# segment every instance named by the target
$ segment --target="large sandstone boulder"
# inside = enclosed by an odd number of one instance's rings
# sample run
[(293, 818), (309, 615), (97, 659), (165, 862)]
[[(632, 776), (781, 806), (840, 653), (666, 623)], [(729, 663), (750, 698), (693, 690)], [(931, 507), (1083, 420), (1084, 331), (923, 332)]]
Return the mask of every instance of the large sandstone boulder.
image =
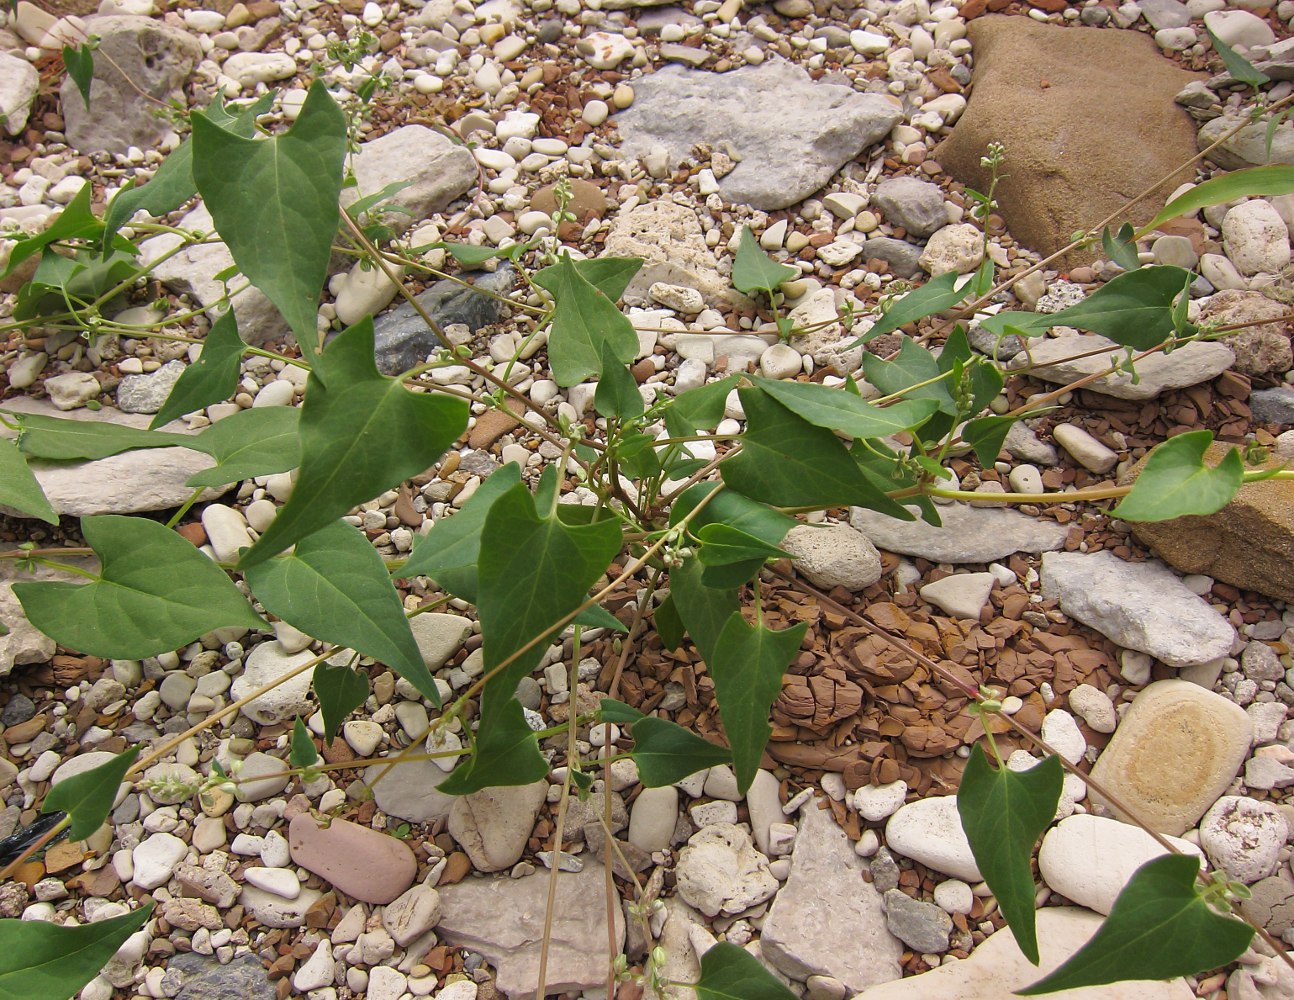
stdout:
[[(1022, 17), (990, 16), (974, 19), (967, 29), (975, 54), (974, 88), (966, 110), (951, 134), (935, 151), (937, 159), (956, 179), (977, 190), (986, 191), (990, 173), (980, 162), (991, 140), (1003, 143), (1006, 153), (1005, 175), (996, 192), (1002, 215), (1014, 236), (1030, 248), (1048, 255), (1067, 246), (1073, 232), (1091, 227), (1141, 192), (1148, 182), (1189, 161), (1197, 152), (1193, 121), (1172, 99), (1189, 82), (1203, 77), (1180, 69), (1161, 54), (1151, 38), (1135, 32), (1043, 25)], [(1182, 171), (1130, 213), (1129, 222), (1143, 224), (1162, 206), (1168, 194), (1192, 174)], [(1070, 265), (1091, 260), (1098, 251), (1070, 254)]]
[[(1188, 516), (1161, 522), (1133, 523), (1133, 534), (1171, 565), (1184, 573), (1204, 574), (1233, 585), (1287, 601), (1294, 601), (1294, 490), (1294, 480), (1275, 479), (1245, 484), (1225, 507), (1209, 516)], [(1205, 454), (1206, 463), (1216, 465), (1232, 446), (1215, 443)], [(1131, 482), (1144, 467), (1144, 459), (1130, 470), (1122, 482)], [(1271, 458), (1267, 466), (1280, 464), (1281, 459)]]

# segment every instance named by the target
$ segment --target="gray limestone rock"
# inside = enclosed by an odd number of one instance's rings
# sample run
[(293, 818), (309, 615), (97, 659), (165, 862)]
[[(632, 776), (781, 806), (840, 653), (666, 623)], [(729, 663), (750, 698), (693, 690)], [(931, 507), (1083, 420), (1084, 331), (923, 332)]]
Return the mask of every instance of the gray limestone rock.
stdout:
[(1274, 423), (1280, 425), (1294, 425), (1294, 388), (1287, 386), (1279, 386), (1274, 388), (1257, 390), (1251, 394), (1250, 405), (1253, 419), (1257, 422)]
[(118, 387), (116, 397), (118, 407), (125, 413), (152, 414), (159, 412), (174, 386), (187, 369), (184, 363), (174, 359), (150, 374), (125, 376)]
[(886, 261), (890, 266), (890, 271), (898, 277), (908, 279), (922, 273), (919, 261), (921, 254), (921, 248), (906, 241), (887, 237), (872, 237), (862, 242), (862, 260), (875, 259)]
[[(458, 884), (440, 887), (441, 917), (436, 932), (447, 944), (482, 954), (497, 969), (496, 986), (511, 1000), (530, 1000), (535, 994), (543, 938), (549, 880), (547, 871), (512, 879), (469, 878)], [(609, 957), (606, 953), (608, 944), (607, 911), (604, 901), (604, 871), (601, 865), (586, 863), (583, 872), (564, 874), (557, 880), (557, 898), (554, 906), (547, 969), (547, 990), (552, 993), (577, 992), (605, 985)], [(617, 953), (624, 943), (625, 927), (620, 907), (614, 907), (613, 939)]]
[(935, 562), (964, 563), (987, 563), (1019, 551), (1038, 552), (1061, 548), (1067, 533), (1067, 528), (1054, 522), (1037, 519), (1011, 509), (974, 507), (959, 503), (938, 507), (943, 527), (935, 527), (919, 519), (907, 523), (865, 508), (851, 507), (850, 524), (865, 535), (877, 548), (896, 553), (919, 556)]
[(630, 157), (645, 155), (654, 145), (667, 147), (675, 162), (690, 156), (698, 142), (720, 149), (728, 145), (741, 161), (720, 181), (720, 191), (725, 200), (763, 210), (779, 210), (802, 200), (823, 187), (835, 172), (869, 146), (884, 139), (902, 116), (897, 102), (887, 96), (858, 93), (840, 85), (812, 82), (803, 69), (778, 57), (722, 74), (670, 66), (636, 80), (634, 104), (613, 119), (624, 141), (622, 151)]
[(943, 192), (936, 184), (913, 177), (902, 176), (886, 179), (879, 184), (872, 198), (872, 205), (880, 209), (888, 222), (918, 237), (927, 237), (949, 223), (944, 204)]
[[(427, 823), (445, 819), (458, 798), (439, 791), (438, 787), (449, 775), (432, 760), (402, 762), (394, 769), (379, 764), (368, 768), (364, 774), (364, 781), (372, 788), (377, 805), (387, 815), (411, 822)], [(376, 780), (384, 772), (389, 772), (380, 780)]]
[[(407, 301), (377, 317), (374, 324), (376, 364), (384, 374), (393, 375), (419, 364), (444, 345)], [(466, 288), (459, 282), (446, 279), (437, 282), (416, 297), (419, 303), (442, 329), (455, 325), (466, 326), (473, 334), (499, 320), (504, 306), (497, 298)], [(512, 289), (517, 274), (511, 264), (505, 263), (494, 272), (481, 274), (473, 284), (486, 292), (505, 294)]]
[(511, 867), (522, 856), (547, 790), (547, 782), (539, 781), (532, 784), (489, 788), (455, 799), (449, 814), (447, 830), (469, 855), (476, 870), (484, 872), (500, 871)]
[(1059, 599), (1061, 611), (1103, 634), (1121, 647), (1143, 651), (1174, 667), (1186, 667), (1228, 656), (1235, 638), (1235, 629), (1204, 600), (1190, 591), (1176, 574), (1157, 559), (1139, 563), (1126, 562), (1109, 552), (1083, 553), (1048, 552), (1043, 555), (1041, 578), (1044, 597)]
[(476, 161), (467, 147), (456, 143), (435, 130), (421, 124), (408, 124), (363, 144), (352, 162), (359, 187), (344, 189), (341, 201), (345, 207), (361, 197), (374, 194), (393, 183), (407, 183), (405, 187), (394, 192), (385, 203), (404, 210), (383, 215), (381, 220), (398, 234), (446, 207), (471, 188), (478, 178)]
[[(1213, 379), (1233, 365), (1235, 356), (1231, 349), (1218, 342), (1193, 342), (1174, 350), (1170, 355), (1156, 354), (1136, 362), (1138, 382), (1125, 372), (1102, 376), (1083, 387), (1091, 391), (1118, 398), (1132, 400), (1152, 399), (1168, 390), (1188, 387)], [(1033, 363), (1029, 375), (1046, 381), (1063, 385), (1109, 368), (1112, 362), (1122, 357), (1123, 349), (1108, 339), (1095, 334), (1068, 334), (1051, 339), (1032, 341), (1027, 354), (1023, 352), (1012, 359), (1011, 367), (1018, 368)], [(1110, 352), (1078, 358), (1082, 354), (1106, 348)]]
[(938, 954), (948, 949), (952, 923), (951, 917), (934, 903), (913, 899), (897, 888), (884, 893), (886, 923), (891, 933), (909, 947), (918, 952)]
[(642, 257), (644, 264), (625, 289), (622, 299), (629, 306), (651, 306), (653, 302), (648, 294), (651, 286), (659, 282), (695, 289), (700, 292), (709, 306), (735, 304), (739, 299), (729, 282), (719, 274), (715, 255), (706, 243), (700, 222), (694, 209), (669, 201), (660, 200), (647, 203), (617, 214), (607, 233), (602, 257)]
[[(85, 32), (100, 39), (93, 63), (94, 71), (88, 108), (70, 75), (64, 80), (60, 93), (68, 143), (81, 153), (106, 152), (124, 154), (130, 146), (145, 148), (156, 146), (172, 128), (165, 118), (154, 115), (154, 106), (182, 96), (185, 85), (202, 52), (197, 40), (184, 30), (150, 17), (127, 15), (113, 15), (86, 19)], [(141, 93), (154, 100), (141, 99)]]
[(862, 879), (865, 864), (830, 814), (810, 803), (803, 809), (792, 857), (791, 876), (776, 896), (761, 933), (762, 953), (775, 967), (793, 979), (803, 980), (812, 975), (828, 975), (844, 983), (851, 993), (900, 977), (901, 945), (887, 929), (878, 888)]

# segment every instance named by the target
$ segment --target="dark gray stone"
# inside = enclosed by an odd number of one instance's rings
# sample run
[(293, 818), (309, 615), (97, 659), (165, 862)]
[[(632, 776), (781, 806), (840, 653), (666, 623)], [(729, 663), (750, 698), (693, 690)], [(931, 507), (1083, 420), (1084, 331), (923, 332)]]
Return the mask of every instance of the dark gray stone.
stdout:
[(12, 726), (28, 721), (34, 716), (36, 711), (34, 702), (24, 694), (16, 693), (9, 700), (0, 716), (0, 722), (7, 726)]
[(863, 241), (862, 246), (863, 250), (862, 259), (876, 259), (886, 261), (890, 266), (891, 272), (898, 277), (906, 279), (914, 277), (922, 271), (918, 262), (922, 252), (921, 248), (905, 241), (887, 237), (874, 237)]
[[(392, 376), (422, 363), (443, 345), (409, 302), (404, 302), (375, 319), (375, 357), (378, 369)], [(493, 296), (479, 293), (457, 282), (446, 279), (436, 283), (416, 297), (418, 302), (442, 329), (454, 325), (462, 325), (474, 333), (498, 321), (502, 313), (503, 303)], [(511, 264), (505, 263), (494, 272), (482, 274), (474, 283), (475, 287), (501, 295), (511, 290), (517, 274)]]
[(221, 965), (216, 958), (190, 952), (174, 956), (168, 963), (170, 971), (178, 971), (183, 978), (183, 984), (175, 1000), (276, 1000), (276, 991), (259, 959), (249, 954), (236, 958), (226, 965)]
[(934, 903), (912, 899), (900, 890), (892, 889), (884, 893), (887, 925), (891, 933), (917, 952), (939, 954), (949, 949), (949, 938), (953, 925), (949, 915)]
[(1276, 388), (1257, 390), (1251, 394), (1250, 403), (1253, 420), (1257, 422), (1285, 425), (1294, 424), (1294, 389), (1287, 386), (1281, 386)]
[(872, 205), (883, 212), (886, 220), (892, 225), (901, 227), (914, 236), (927, 237), (948, 224), (948, 219), (942, 190), (934, 183), (907, 176), (889, 178), (880, 183), (872, 199)]

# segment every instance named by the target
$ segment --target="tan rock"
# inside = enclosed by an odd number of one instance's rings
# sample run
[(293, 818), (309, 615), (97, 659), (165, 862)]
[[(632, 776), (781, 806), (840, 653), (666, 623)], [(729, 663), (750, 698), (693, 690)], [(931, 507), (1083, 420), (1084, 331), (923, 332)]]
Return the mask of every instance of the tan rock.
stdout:
[[(974, 86), (968, 105), (949, 139), (937, 146), (934, 157), (958, 180), (978, 190), (987, 190), (989, 171), (979, 163), (990, 141), (1002, 142), (1006, 150), (1005, 176), (997, 188), (1001, 211), (1013, 235), (1030, 248), (1048, 255), (1067, 246), (1073, 233), (1093, 226), (1142, 190), (1148, 179), (1163, 177), (1196, 154), (1195, 128), (1186, 112), (1172, 101), (1175, 94), (1200, 75), (1183, 71), (1161, 54), (1151, 39), (1137, 33), (1042, 25), (1021, 17), (990, 16), (973, 19), (967, 30), (975, 52)], [(1130, 214), (1134, 225), (1146, 222), (1185, 175), (1172, 178)], [(1087, 263), (1100, 253), (1099, 242), (1094, 250), (1071, 254), (1071, 264)], [(1120, 83), (1131, 74), (1138, 81), (1134, 93)], [(1108, 155), (1117, 146), (1120, 156)]]
[[(436, 932), (447, 944), (480, 953), (497, 969), (496, 986), (512, 1000), (529, 1000), (536, 992), (540, 954), (544, 936), (550, 873), (544, 872), (517, 878), (473, 878), (440, 889), (442, 915)], [(601, 865), (587, 863), (582, 873), (562, 873), (557, 881), (557, 898), (553, 907), (547, 970), (546, 993), (578, 992), (603, 985), (612, 955), (608, 955), (607, 909), (604, 898), (604, 870)], [(619, 906), (613, 907), (612, 952), (618, 953), (623, 946), (625, 930), (623, 915)]]
[(541, 781), (528, 785), (490, 788), (458, 798), (452, 806), (448, 820), (448, 832), (466, 851), (477, 871), (494, 872), (509, 868), (521, 857), (533, 827), (538, 811), (546, 798), (547, 782)]
[[(1149, 684), (1137, 697), (1092, 770), (1089, 797), (1094, 804), (1107, 805), (1093, 786), (1104, 786), (1153, 830), (1176, 837), (1192, 826), (1228, 787), (1244, 760), (1252, 739), (1252, 722), (1242, 708), (1209, 690), (1184, 680), (1172, 679)], [(1109, 807), (1112, 815), (1132, 820), (1117, 808)]]
[[(1294, 600), (1294, 482), (1287, 480), (1269, 480), (1244, 484), (1231, 501), (1214, 515), (1188, 516), (1167, 521), (1132, 524), (1134, 536), (1154, 549), (1160, 557), (1184, 573), (1206, 575), (1238, 587), (1288, 601)], [(1206, 452), (1205, 463), (1215, 466), (1232, 446), (1215, 444)], [(1131, 469), (1122, 482), (1132, 482), (1144, 466), (1144, 459)], [(1272, 457), (1266, 465), (1280, 464), (1281, 459)]]
[(377, 904), (391, 903), (411, 886), (417, 871), (417, 860), (411, 849), (402, 841), (346, 820), (334, 819), (325, 826), (311, 814), (301, 814), (292, 819), (288, 833), (292, 862), (329, 881), (335, 888), (357, 900)]
[[(946, 965), (922, 974), (873, 987), (854, 996), (852, 1000), (994, 1000), (1011, 996), (1011, 991), (1035, 982), (1064, 962), (1092, 936), (1101, 922), (1100, 916), (1078, 907), (1050, 907), (1037, 911), (1037, 930), (1041, 959), (1040, 967), (1034, 967), (1019, 950), (1009, 929), (1005, 928), (993, 934), (972, 953), (969, 959)], [(1064, 992), (1065, 1000), (1192, 1000), (1194, 993), (1182, 978), (1166, 982), (1134, 981)]]

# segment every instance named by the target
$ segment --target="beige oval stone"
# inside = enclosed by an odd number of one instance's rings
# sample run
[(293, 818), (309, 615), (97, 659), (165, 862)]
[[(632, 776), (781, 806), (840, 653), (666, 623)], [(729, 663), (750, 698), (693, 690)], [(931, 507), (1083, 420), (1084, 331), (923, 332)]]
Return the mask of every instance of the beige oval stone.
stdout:
[[(1156, 831), (1176, 837), (1192, 826), (1228, 787), (1243, 762), (1252, 740), (1252, 723), (1244, 709), (1203, 687), (1177, 678), (1151, 683), (1138, 695), (1090, 774), (1094, 783), (1108, 788), (1119, 800)], [(1106, 806), (1114, 816), (1131, 821), (1131, 817), (1106, 803), (1093, 787), (1088, 794), (1094, 803)]]
[(325, 827), (311, 814), (302, 814), (293, 818), (289, 827), (289, 846), (293, 862), (330, 882), (335, 888), (360, 901), (376, 904), (388, 904), (412, 886), (417, 870), (417, 861), (411, 849), (402, 841), (346, 820), (334, 819)]

